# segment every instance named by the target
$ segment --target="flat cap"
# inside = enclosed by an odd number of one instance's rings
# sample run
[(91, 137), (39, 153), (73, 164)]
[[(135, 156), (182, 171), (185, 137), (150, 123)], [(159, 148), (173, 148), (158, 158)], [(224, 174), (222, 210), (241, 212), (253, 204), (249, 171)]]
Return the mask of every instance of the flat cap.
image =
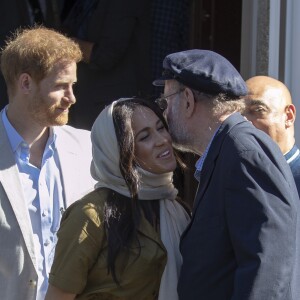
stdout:
[(192, 49), (194, 50), (190, 50), (173, 53), (166, 56), (163, 62), (163, 67), (164, 69), (162, 77), (157, 79), (152, 83), (156, 86), (164, 86), (165, 80), (174, 79), (189, 87), (204, 93), (213, 94), (225, 93), (230, 96), (235, 96), (237, 97), (247, 95), (247, 87), (245, 82), (239, 73), (231, 63), (224, 57), (212, 51), (206, 50)]

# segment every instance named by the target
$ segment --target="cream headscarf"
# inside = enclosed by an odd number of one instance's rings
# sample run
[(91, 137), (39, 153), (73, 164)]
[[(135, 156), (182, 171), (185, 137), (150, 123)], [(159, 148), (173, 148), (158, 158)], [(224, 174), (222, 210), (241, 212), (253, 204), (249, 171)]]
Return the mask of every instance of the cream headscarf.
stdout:
[[(159, 295), (159, 300), (174, 300), (178, 299), (176, 287), (182, 260), (179, 250), (180, 235), (186, 227), (190, 219), (184, 208), (178, 202), (174, 200), (178, 193), (173, 184), (173, 173), (158, 174), (154, 174), (139, 168), (140, 182), (138, 193), (139, 200), (151, 200), (155, 199), (160, 200), (160, 232), (162, 241), (168, 252), (168, 259), (161, 281)], [(96, 188), (101, 187), (106, 187), (130, 198), (130, 192), (120, 171), (119, 166), (120, 154), (114, 126), (112, 114), (114, 106), (117, 100), (103, 110), (94, 123), (91, 134), (93, 154), (93, 160), (91, 166), (91, 173), (94, 179), (97, 180)]]

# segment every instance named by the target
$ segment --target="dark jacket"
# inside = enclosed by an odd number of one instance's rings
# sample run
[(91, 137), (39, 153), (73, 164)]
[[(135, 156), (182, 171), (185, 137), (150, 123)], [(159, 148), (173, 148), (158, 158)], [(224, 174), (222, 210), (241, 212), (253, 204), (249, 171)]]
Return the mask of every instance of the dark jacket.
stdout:
[(229, 117), (221, 126), (212, 143), (204, 163), (199, 187), (195, 201), (193, 217), (190, 225), (182, 236), (181, 245), (181, 252), (183, 256), (183, 264), (178, 286), (179, 295), (181, 300), (255, 300), (283, 300), (299, 299), (299, 263), (296, 258), (300, 258), (298, 237), (300, 237), (299, 223), (297, 219), (299, 211), (299, 201), (296, 188), (291, 171), (277, 145), (264, 133), (254, 128), (252, 124), (236, 113)]
[(118, 0), (99, 0), (97, 5), (90, 15), (87, 22), (85, 19), (85, 40), (95, 44), (89, 64), (82, 62), (78, 64), (78, 82), (75, 86), (74, 90), (77, 101), (70, 113), (70, 124), (88, 129), (90, 129), (94, 121), (103, 108), (114, 100), (121, 97), (130, 97), (150, 93), (152, 86), (150, 78), (150, 0), (132, 0), (128, 1)]

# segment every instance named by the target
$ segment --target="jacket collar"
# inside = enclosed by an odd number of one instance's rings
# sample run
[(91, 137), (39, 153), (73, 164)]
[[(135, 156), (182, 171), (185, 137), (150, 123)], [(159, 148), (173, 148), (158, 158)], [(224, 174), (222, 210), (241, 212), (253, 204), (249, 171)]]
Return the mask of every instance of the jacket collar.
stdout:
[(234, 113), (228, 117), (221, 125), (218, 131), (216, 132), (215, 137), (212, 142), (208, 153), (203, 165), (202, 171), (201, 173), (206, 175), (201, 177), (194, 202), (194, 212), (199, 205), (202, 197), (206, 190), (214, 169), (217, 160), (219, 156), (221, 147), (227, 135), (232, 129), (235, 126), (240, 123), (247, 122), (247, 120), (239, 113)]

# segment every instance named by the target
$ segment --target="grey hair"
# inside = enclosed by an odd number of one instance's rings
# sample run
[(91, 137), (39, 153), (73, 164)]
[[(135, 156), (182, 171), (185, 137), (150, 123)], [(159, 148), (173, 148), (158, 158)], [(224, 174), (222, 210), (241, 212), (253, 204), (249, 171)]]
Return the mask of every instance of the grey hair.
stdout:
[(234, 112), (239, 112), (243, 113), (246, 107), (245, 99), (242, 95), (242, 97), (230, 96), (224, 93), (220, 93), (215, 95), (214, 94), (210, 94), (196, 90), (189, 87), (178, 81), (176, 81), (176, 87), (180, 89), (189, 88), (192, 92), (196, 101), (204, 103), (208, 108), (212, 114), (213, 117), (219, 117), (226, 114), (230, 114)]
[(245, 102), (243, 97), (233, 97), (228, 95), (224, 93), (220, 93), (216, 95), (209, 94), (205, 93), (192, 89), (191, 89), (196, 100), (196, 101), (200, 101), (204, 103), (210, 110), (213, 116), (217, 117), (225, 114), (229, 114), (237, 111), (240, 112), (244, 111), (245, 107)]

